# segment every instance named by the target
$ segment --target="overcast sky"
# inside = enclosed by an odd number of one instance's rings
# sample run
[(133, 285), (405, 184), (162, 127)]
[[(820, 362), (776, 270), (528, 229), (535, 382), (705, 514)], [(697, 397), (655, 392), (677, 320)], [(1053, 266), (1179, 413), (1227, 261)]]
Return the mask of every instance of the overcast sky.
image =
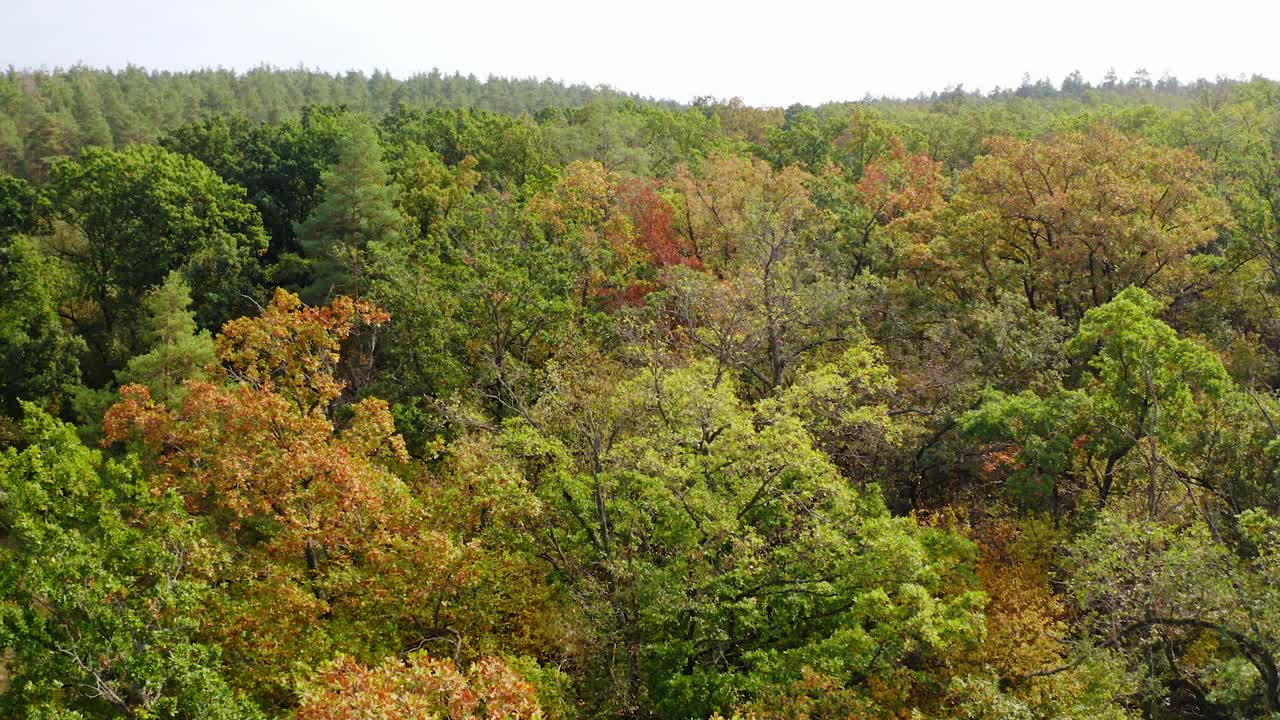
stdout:
[(159, 70), (225, 66), (241, 71), (262, 63), (336, 71), (386, 69), (398, 78), (437, 67), (443, 71), (543, 78), (608, 85), (627, 91), (684, 101), (700, 95), (741, 96), (751, 104), (780, 106), (883, 95), (909, 96), (958, 84), (984, 90), (1018, 85), (1024, 72), (1058, 82), (1074, 68), (1096, 83), (1111, 66), (1125, 79), (1141, 66), (1155, 79), (1168, 72), (1184, 80), (1257, 73), (1280, 79), (1280, 3), (1275, 0), (1156, 1), (1146, 0), (926, 0), (731, 2), (687, 0), (566, 0), (517, 2), (393, 0), (0, 0), (0, 14), (8, 26), (0, 53), (0, 64), (28, 67), (141, 65)]

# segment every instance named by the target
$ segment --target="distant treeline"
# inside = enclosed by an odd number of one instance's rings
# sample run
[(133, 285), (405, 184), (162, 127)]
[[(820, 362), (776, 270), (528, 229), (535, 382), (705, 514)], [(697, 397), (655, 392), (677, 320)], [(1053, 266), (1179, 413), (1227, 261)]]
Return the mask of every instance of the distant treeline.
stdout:
[(307, 107), (339, 105), (379, 116), (400, 105), (424, 109), (468, 107), (514, 115), (551, 108), (578, 107), (598, 98), (641, 98), (607, 88), (557, 82), (549, 79), (489, 77), (483, 81), (473, 75), (445, 74), (437, 70), (400, 80), (385, 72), (332, 74), (311, 70), (261, 67), (242, 73), (220, 68), (183, 72), (151, 71), (134, 65), (119, 71), (76, 66), (52, 71), (10, 69), (0, 77), (0, 171), (38, 175), (47, 158), (73, 154), (84, 146), (117, 147), (132, 143), (156, 141), (165, 131), (216, 115), (242, 115), (259, 122), (277, 122), (296, 117)]
[[(10, 69), (0, 76), (0, 172), (40, 179), (53, 158), (75, 155), (86, 146), (120, 147), (132, 143), (152, 143), (173, 129), (219, 115), (235, 115), (259, 122), (275, 123), (298, 118), (308, 107), (339, 106), (380, 117), (398, 107), (425, 109), (468, 108), (510, 115), (535, 114), (552, 109), (577, 108), (596, 101), (623, 100), (675, 109), (686, 106), (607, 88), (542, 79), (446, 74), (436, 70), (399, 79), (383, 71), (334, 73), (263, 66), (241, 73), (225, 68), (178, 72), (156, 71), (134, 66), (119, 70), (75, 66), (50, 70)], [(820, 117), (844, 117), (855, 106), (908, 107), (953, 113), (956, 105), (1000, 104), (1020, 98), (1068, 105), (1049, 108), (1053, 114), (1071, 113), (1071, 106), (1104, 106), (1150, 104), (1167, 108), (1184, 106), (1205, 93), (1227, 97), (1239, 81), (1223, 78), (1186, 83), (1167, 75), (1154, 82), (1146, 71), (1140, 69), (1125, 81), (1112, 72), (1095, 86), (1074, 71), (1056, 86), (1047, 78), (1034, 81), (1027, 75), (1018, 88), (997, 88), (985, 94), (958, 86), (908, 99), (872, 98), (811, 108), (797, 104), (786, 108), (786, 117), (813, 110)], [(707, 96), (694, 101), (693, 106), (704, 110), (730, 104)], [(766, 111), (782, 120), (783, 110)]]

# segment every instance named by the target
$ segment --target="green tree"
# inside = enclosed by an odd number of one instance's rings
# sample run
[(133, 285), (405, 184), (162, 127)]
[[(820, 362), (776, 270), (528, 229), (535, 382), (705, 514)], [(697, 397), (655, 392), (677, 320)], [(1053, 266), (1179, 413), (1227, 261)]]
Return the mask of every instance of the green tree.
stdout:
[(221, 677), (218, 649), (195, 641), (210, 588), (198, 578), (198, 567), (217, 558), (211, 547), (198, 536), (174, 493), (152, 493), (133, 460), (107, 460), (81, 444), (74, 429), (28, 404), (23, 428), (32, 445), (21, 451), (10, 449), (0, 459), (0, 524), (6, 536), (0, 551), (0, 644), (6, 649), (11, 688), (0, 699), (11, 716), (43, 712), (56, 717), (235, 719), (261, 717), (260, 713), (232, 690)]
[(47, 282), (53, 275), (48, 261), (24, 238), (0, 238), (0, 411), (16, 417), (19, 399), (23, 399), (56, 406), (59, 400), (65, 400), (80, 378), (79, 356), (86, 348), (83, 340), (71, 333), (58, 312)]
[[(1132, 661), (1159, 679), (1174, 682), (1183, 676), (1200, 689), (1201, 707), (1234, 709), (1236, 717), (1273, 717), (1280, 708), (1280, 594), (1274, 581), (1280, 566), (1280, 521), (1260, 508), (1241, 513), (1232, 523), (1221, 523), (1206, 515), (1175, 524), (1129, 520), (1115, 512), (1105, 513), (1096, 527), (1073, 542), (1070, 555), (1077, 569), (1070, 582), (1078, 603), (1088, 613), (1083, 624), (1104, 645), (1129, 649)], [(1204, 658), (1190, 656), (1196, 639), (1201, 637)], [(1168, 698), (1168, 686), (1154, 694)], [(1150, 646), (1160, 647), (1164, 652), (1150, 653)], [(1232, 548), (1231, 537), (1241, 538)]]
[[(387, 307), (406, 321), (431, 330), (419, 337), (417, 348), (403, 342), (412, 338), (392, 338), (392, 353), (413, 352), (400, 360), (418, 363), (418, 373), (438, 374), (456, 367), (464, 369), (465, 385), (479, 393), (488, 409), (501, 417), (531, 403), (537, 392), (534, 372), (544, 364), (572, 332), (575, 306), (576, 275), (573, 251), (565, 245), (549, 242), (515, 199), (490, 191), (477, 194), (451, 213), (439, 243), (430, 243), (416, 254), (431, 259), (409, 262), (396, 291), (392, 284), (396, 273), (387, 273), (383, 286), (399, 295)], [(449, 352), (450, 363), (429, 363), (437, 347)]]
[(143, 301), (147, 316), (143, 323), (143, 338), (150, 348), (146, 353), (131, 358), (125, 369), (116, 375), (120, 385), (140, 384), (149, 388), (153, 398), (172, 404), (181, 399), (182, 384), (188, 380), (203, 378), (205, 368), (217, 360), (213, 338), (207, 330), (198, 330), (193, 313), (188, 309), (191, 304), (190, 291), (181, 274), (172, 271), (161, 286), (149, 293)]
[(420, 238), (434, 237), (441, 231), (451, 212), (465, 201), (468, 195), (473, 192), (481, 177), (474, 169), (476, 162), (473, 157), (466, 158), (453, 168), (446, 166), (439, 156), (428, 148), (416, 145), (406, 151), (406, 156), (398, 162), (395, 171), (396, 185), (399, 190), (397, 206)]
[(828, 163), (835, 150), (835, 140), (844, 130), (843, 122), (822, 121), (811, 109), (796, 104), (786, 109), (782, 126), (769, 129), (767, 145), (761, 149), (763, 155), (779, 168), (797, 164), (812, 172), (818, 172)]
[(298, 284), (304, 279), (296, 275), (296, 254), (300, 252), (295, 233), (296, 226), (308, 217), (320, 199), (319, 190), (323, 173), (337, 161), (337, 145), (345, 134), (346, 112), (343, 108), (313, 107), (306, 110), (298, 117), (275, 123), (260, 123), (241, 115), (218, 116), (176, 128), (160, 140), (161, 145), (173, 151), (192, 155), (206, 164), (226, 180), (244, 187), (249, 201), (259, 209), (270, 240), (266, 261), (276, 266), (268, 270), (275, 284)]
[(226, 183), (200, 161), (153, 146), (133, 145), (119, 151), (88, 149), (77, 159), (58, 163), (50, 187), (60, 216), (78, 230), (56, 235), (48, 243), (50, 249), (74, 268), (85, 300), (94, 305), (97, 317), (83, 328), (111, 366), (120, 367), (138, 346), (137, 324), (146, 292), (163, 283), (170, 271), (180, 270), (190, 284), (198, 321), (205, 327), (216, 326), (246, 304), (244, 294), (256, 269), (256, 256), (267, 246), (258, 212), (244, 200), (244, 190)]
[(0, 175), (0, 238), (15, 234), (34, 234), (47, 231), (51, 208), (48, 199), (26, 181), (16, 177)]
[(476, 168), (486, 180), (486, 185), (506, 190), (513, 190), (541, 173), (550, 160), (543, 129), (528, 117), (510, 117), (473, 108), (435, 109), (427, 111), (403, 106), (383, 118), (380, 128), (392, 160), (397, 162), (406, 151), (416, 145), (428, 148), (440, 156), (448, 166), (456, 166), (468, 157), (474, 157), (477, 163)]
[(306, 256), (314, 261), (314, 278), (305, 294), (306, 299), (315, 303), (340, 294), (362, 295), (367, 292), (370, 280), (370, 253), (399, 239), (402, 232), (403, 219), (396, 207), (396, 188), (388, 184), (388, 175), (381, 158), (381, 150), (374, 127), (362, 120), (352, 118), (347, 125), (347, 134), (339, 143), (337, 164), (323, 175), (320, 192), (323, 199), (304, 223), (297, 228), (297, 236)]
[(1194, 449), (1194, 434), (1200, 430), (1210, 406), (1232, 388), (1220, 357), (1194, 340), (1179, 337), (1176, 331), (1157, 317), (1162, 305), (1144, 290), (1131, 286), (1106, 305), (1088, 310), (1068, 348), (1089, 358), (1089, 369), (1078, 388), (1042, 397), (1029, 390), (1015, 396), (993, 391), (981, 407), (962, 418), (963, 429), (987, 441), (1013, 443), (1006, 454), (997, 454), (994, 467), (1010, 466), (1014, 477), (1055, 493), (1062, 482), (1075, 491), (1086, 478), (1099, 503), (1105, 506), (1129, 462), (1129, 476), (1146, 486), (1147, 515), (1158, 517), (1170, 477), (1179, 478)]
[[(740, 402), (730, 378), (720, 378), (709, 360), (670, 369), (655, 366), (632, 372), (588, 350), (554, 369), (551, 389), (526, 420), (509, 422), (506, 442), (549, 509), (543, 556), (587, 605), (597, 655), (585, 681), (612, 704), (599, 710), (631, 716), (704, 717), (798, 682), (812, 668), (859, 697), (865, 712), (898, 712), (912, 695), (920, 702), (943, 654), (980, 638), (982, 595), (967, 591), (966, 570), (973, 549), (961, 538), (888, 515), (875, 490), (855, 491), (814, 444), (800, 421), (769, 402), (755, 407)], [(894, 685), (898, 700), (874, 697), (870, 685)]]

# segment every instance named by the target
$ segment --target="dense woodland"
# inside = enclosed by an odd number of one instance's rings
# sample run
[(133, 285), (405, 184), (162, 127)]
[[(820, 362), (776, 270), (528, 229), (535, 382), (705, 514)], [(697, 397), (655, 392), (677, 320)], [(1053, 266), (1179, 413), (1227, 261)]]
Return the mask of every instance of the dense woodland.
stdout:
[(0, 715), (33, 720), (148, 719), (652, 718), (1074, 720), (1280, 717), (1280, 84), (1266, 80), (1068, 79), (982, 94), (955, 88), (923, 97), (767, 110), (707, 97), (688, 106), (549, 81), (272, 70), (166, 73), (79, 68), (0, 75)]

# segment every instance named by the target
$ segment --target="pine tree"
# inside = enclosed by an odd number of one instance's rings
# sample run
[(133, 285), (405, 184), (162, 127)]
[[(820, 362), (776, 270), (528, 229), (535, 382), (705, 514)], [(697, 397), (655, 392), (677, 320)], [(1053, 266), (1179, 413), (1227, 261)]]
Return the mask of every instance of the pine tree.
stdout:
[(180, 399), (183, 381), (203, 377), (204, 368), (216, 360), (214, 341), (207, 330), (198, 332), (193, 312), (188, 309), (191, 304), (190, 289), (179, 272), (171, 272), (163, 285), (152, 291), (143, 301), (147, 316), (144, 329), (152, 350), (129, 360), (126, 370), (118, 373), (120, 384), (136, 383), (145, 385), (151, 390), (152, 396), (162, 401), (171, 403)]
[(402, 219), (395, 205), (396, 189), (390, 185), (375, 130), (367, 122), (353, 117), (349, 122), (349, 133), (340, 143), (337, 164), (323, 175), (321, 189), (323, 199), (307, 220), (298, 227), (297, 234), (304, 254), (314, 262), (313, 281), (303, 294), (305, 299), (314, 303), (339, 294), (362, 295), (368, 288), (368, 262), (370, 250), (395, 240), (401, 235)]

